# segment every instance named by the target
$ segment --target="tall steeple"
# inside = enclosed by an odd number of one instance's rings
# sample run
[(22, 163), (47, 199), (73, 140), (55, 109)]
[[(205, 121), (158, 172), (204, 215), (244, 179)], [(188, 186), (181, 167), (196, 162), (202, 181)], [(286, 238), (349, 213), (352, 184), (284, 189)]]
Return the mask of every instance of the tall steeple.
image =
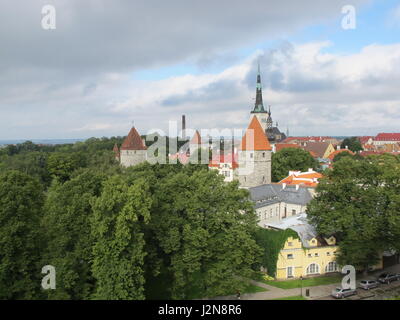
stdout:
[(255, 106), (252, 112), (250, 113), (265, 113), (264, 107), (263, 105), (262, 92), (261, 79), (260, 68), (260, 64), (258, 61), (257, 83), (256, 84), (256, 97)]
[(273, 123), (271, 113), (271, 107), (269, 106), (268, 114), (267, 123), (267, 129), (271, 129), (273, 127)]

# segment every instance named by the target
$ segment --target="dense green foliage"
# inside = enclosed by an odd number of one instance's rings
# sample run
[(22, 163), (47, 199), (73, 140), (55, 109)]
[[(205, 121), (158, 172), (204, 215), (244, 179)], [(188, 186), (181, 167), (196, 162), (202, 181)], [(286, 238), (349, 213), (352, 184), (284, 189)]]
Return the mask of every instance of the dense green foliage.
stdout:
[(333, 157), (333, 162), (336, 162), (343, 158), (347, 157), (352, 158), (356, 160), (363, 160), (363, 157), (359, 154), (355, 154), (353, 155), (349, 152), (343, 151), (345, 152), (341, 152), (335, 155), (334, 159)]
[(306, 171), (310, 168), (317, 170), (321, 169), (318, 162), (313, 158), (309, 152), (302, 149), (294, 148), (285, 148), (272, 154), (272, 182), (278, 182), (288, 176), (289, 171), (299, 170), (300, 171)]
[(39, 227), (40, 220), (42, 214), (41, 210), (44, 198), (41, 186), (37, 181), (26, 174), (16, 171), (9, 171), (0, 175), (0, 299), (30, 299), (39, 298), (40, 293), (38, 284), (40, 283), (40, 267), (38, 259), (40, 255), (41, 241), (41, 233)]
[(283, 248), (286, 241), (290, 236), (294, 239), (299, 239), (298, 235), (295, 231), (291, 229), (281, 230), (275, 230), (269, 229), (257, 228), (256, 233), (256, 240), (258, 245), (263, 249), (263, 253), (261, 261), (261, 266), (267, 268), (267, 272), (269, 276), (275, 277), (277, 263), (281, 249)]
[[(222, 295), (247, 290), (248, 284), (243, 279), (251, 276), (260, 261), (261, 251), (255, 240), (256, 216), (247, 191), (238, 188), (238, 182), (225, 184), (222, 177), (205, 165), (152, 165), (145, 163), (129, 168), (119, 167), (112, 151), (114, 143), (121, 144), (122, 138), (91, 139), (70, 145), (40, 146), (29, 142), (0, 149), (0, 299), (7, 299), (183, 299), (188, 299)], [(56, 270), (56, 290), (41, 290), (42, 270), (43, 265), (53, 265)]]
[(339, 249), (338, 262), (343, 265), (351, 264), (361, 269), (366, 270), (377, 262), (382, 252), (386, 250), (400, 250), (400, 244), (398, 240), (400, 236), (400, 158), (394, 155), (369, 156), (364, 160), (357, 160), (351, 157), (345, 157), (335, 163), (332, 171), (327, 171), (325, 179), (320, 180), (317, 190), (317, 195), (309, 204), (307, 210), (308, 216), (311, 222), (316, 225), (318, 232), (324, 235), (330, 235), (334, 234), (339, 241)]
[(342, 141), (341, 146), (342, 150), (343, 149), (347, 147), (350, 150), (354, 152), (362, 151), (363, 149), (360, 140), (356, 137), (352, 137), (350, 138), (346, 138)]

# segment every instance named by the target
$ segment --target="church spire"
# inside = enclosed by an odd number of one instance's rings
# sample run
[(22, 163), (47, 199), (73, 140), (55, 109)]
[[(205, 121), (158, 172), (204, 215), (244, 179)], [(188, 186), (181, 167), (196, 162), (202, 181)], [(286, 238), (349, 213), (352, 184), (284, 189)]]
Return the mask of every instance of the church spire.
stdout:
[(250, 113), (265, 113), (264, 107), (263, 105), (262, 92), (261, 79), (260, 68), (260, 64), (258, 61), (257, 83), (256, 84), (256, 98), (254, 110)]

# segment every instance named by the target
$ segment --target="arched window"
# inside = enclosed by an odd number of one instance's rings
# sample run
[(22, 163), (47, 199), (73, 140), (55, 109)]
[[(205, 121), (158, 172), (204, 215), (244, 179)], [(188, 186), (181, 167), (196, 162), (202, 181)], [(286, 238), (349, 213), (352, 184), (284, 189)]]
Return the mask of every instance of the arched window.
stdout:
[(310, 264), (307, 268), (307, 274), (318, 274), (319, 272), (319, 268), (318, 264), (314, 263)]
[(333, 262), (329, 262), (325, 269), (325, 272), (336, 272), (338, 269), (337, 263), (334, 260)]

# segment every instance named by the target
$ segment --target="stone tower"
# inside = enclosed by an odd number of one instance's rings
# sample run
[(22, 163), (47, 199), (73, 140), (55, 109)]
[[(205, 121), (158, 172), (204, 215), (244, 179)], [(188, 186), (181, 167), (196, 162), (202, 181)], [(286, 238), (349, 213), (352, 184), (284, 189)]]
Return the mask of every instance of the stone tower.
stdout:
[(257, 117), (253, 116), (249, 126), (246, 131), (242, 139), (239, 151), (239, 161), (238, 178), (241, 187), (248, 188), (271, 183), (271, 157), (272, 149), (263, 129)]
[(120, 151), (120, 161), (122, 165), (126, 167), (133, 166), (146, 161), (147, 159), (147, 148), (145, 145), (136, 129), (132, 127), (128, 135), (121, 146)]
[(270, 113), (267, 112), (264, 107), (263, 102), (262, 91), (261, 78), (260, 69), (260, 65), (258, 64), (257, 80), (256, 85), (256, 98), (255, 105), (253, 111), (251, 111), (252, 117), (255, 115), (259, 121), (263, 130), (263, 132), (265, 132), (268, 126), (268, 120), (270, 117)]

